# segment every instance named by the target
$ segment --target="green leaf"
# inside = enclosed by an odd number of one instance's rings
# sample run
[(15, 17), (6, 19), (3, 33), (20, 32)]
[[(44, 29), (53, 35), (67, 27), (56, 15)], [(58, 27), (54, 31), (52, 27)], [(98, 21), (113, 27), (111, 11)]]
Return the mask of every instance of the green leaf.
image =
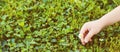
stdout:
[(115, 4), (119, 6), (120, 4), (120, 0), (113, 0)]
[(24, 22), (19, 22), (18, 24), (22, 27), (24, 27)]

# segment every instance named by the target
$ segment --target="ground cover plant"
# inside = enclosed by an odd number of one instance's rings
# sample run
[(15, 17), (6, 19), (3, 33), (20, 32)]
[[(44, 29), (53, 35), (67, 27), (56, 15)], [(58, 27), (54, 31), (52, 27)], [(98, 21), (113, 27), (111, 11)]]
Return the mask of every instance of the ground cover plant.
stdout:
[(120, 52), (120, 25), (119, 23), (115, 23), (114, 25), (109, 26), (101, 31), (100, 33), (93, 37), (93, 41), (88, 44), (84, 46), (81, 44), (79, 39), (78, 36), (79, 31), (82, 25), (86, 22), (98, 19), (99, 18), (113, 9), (120, 4), (119, 0), (0, 0), (0, 52)]

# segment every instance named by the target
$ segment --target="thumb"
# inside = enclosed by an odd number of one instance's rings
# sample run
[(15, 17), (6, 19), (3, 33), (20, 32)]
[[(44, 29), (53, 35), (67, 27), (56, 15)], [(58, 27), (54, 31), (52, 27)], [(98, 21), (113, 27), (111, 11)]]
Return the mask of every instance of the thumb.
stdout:
[(89, 39), (90, 41), (93, 35), (94, 35), (94, 31), (92, 30), (90, 30), (90, 31), (86, 36), (84, 40), (85, 43), (88, 43)]
[(85, 45), (84, 38), (85, 35), (84, 35), (87, 30), (88, 29), (84, 26), (83, 26), (80, 31), (79, 36), (80, 39), (82, 44)]

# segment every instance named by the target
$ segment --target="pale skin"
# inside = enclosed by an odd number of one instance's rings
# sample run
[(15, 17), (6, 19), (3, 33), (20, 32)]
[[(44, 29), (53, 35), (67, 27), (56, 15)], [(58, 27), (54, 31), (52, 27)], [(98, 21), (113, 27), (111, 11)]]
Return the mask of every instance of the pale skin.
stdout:
[(80, 36), (81, 36), (80, 39), (82, 44), (84, 45), (90, 41), (92, 41), (92, 39), (91, 39), (94, 35), (98, 33), (106, 26), (108, 26), (120, 21), (120, 6), (117, 7), (110, 12), (101, 17), (100, 19), (93, 21), (88, 22), (83, 25), (80, 31), (79, 37)]

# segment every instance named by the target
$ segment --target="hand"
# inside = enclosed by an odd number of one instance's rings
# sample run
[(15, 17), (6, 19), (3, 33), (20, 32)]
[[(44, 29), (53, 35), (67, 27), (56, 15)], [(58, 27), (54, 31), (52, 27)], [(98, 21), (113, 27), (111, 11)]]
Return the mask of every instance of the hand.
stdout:
[(88, 22), (83, 25), (80, 31), (79, 37), (81, 41), (82, 44), (84, 45), (90, 41), (92, 41), (92, 39), (91, 39), (95, 34), (99, 33), (104, 26), (104, 24), (99, 21), (101, 20), (97, 20), (89, 22)]

